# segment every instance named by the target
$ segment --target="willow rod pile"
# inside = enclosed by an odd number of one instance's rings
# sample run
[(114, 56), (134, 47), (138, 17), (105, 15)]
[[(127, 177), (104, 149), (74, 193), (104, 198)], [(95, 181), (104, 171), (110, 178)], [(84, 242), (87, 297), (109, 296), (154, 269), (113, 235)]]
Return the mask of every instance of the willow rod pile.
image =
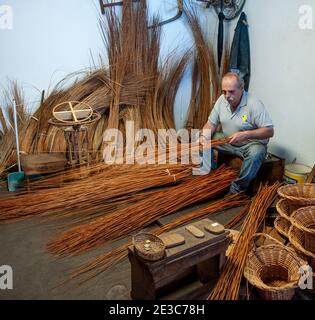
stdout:
[(122, 175), (118, 175), (114, 178), (107, 180), (108, 175), (106, 171), (81, 180), (75, 181), (64, 186), (57, 188), (37, 190), (32, 193), (26, 192), (5, 198), (2, 198), (0, 204), (0, 221), (15, 221), (38, 215), (47, 215), (51, 214), (63, 216), (80, 214), (83, 215), (87, 212), (101, 210), (103, 205), (106, 207), (106, 200), (112, 199), (126, 194), (154, 187), (174, 184), (185, 180), (191, 178), (191, 171), (185, 166), (178, 165), (177, 167), (174, 166), (169, 169), (164, 169), (145, 167), (132, 168), (135, 169), (127, 171)]
[(187, 18), (188, 24), (192, 32), (196, 50), (192, 76), (192, 92), (186, 127), (189, 128), (199, 128), (201, 129), (206, 122), (209, 115), (214, 105), (218, 95), (219, 82), (215, 59), (212, 46), (211, 46), (209, 41), (207, 41), (196, 12), (192, 6), (186, 5), (185, 12)]
[(78, 254), (96, 247), (109, 241), (119, 238), (164, 216), (194, 203), (209, 199), (223, 192), (237, 176), (236, 172), (233, 169), (222, 167), (205, 176), (200, 176), (194, 177), (168, 190), (161, 190), (153, 193), (145, 199), (129, 206), (116, 211), (103, 217), (95, 219), (89, 223), (73, 228), (62, 233), (49, 243), (47, 247), (49, 251), (57, 255)]
[(277, 190), (280, 184), (277, 182), (271, 186), (260, 186), (258, 192), (250, 206), (249, 210), (249, 214), (243, 224), (238, 237), (237, 241), (225, 263), (223, 270), (215, 287), (207, 299), (214, 300), (237, 300), (239, 291), (240, 284), (249, 250), (252, 237), (257, 231), (264, 218), (268, 208), (275, 199)]
[[(155, 229), (151, 232), (157, 235), (161, 235), (163, 233), (171, 230), (179, 226), (189, 222), (195, 219), (221, 211), (225, 210), (232, 207), (236, 207), (244, 205), (248, 202), (244, 196), (236, 195), (230, 195), (222, 199), (217, 200), (206, 206), (196, 211), (190, 212), (192, 213), (187, 213), (162, 227)], [(87, 262), (77, 269), (70, 274), (68, 279), (64, 280), (66, 282), (70, 281), (75, 278), (80, 277), (86, 274), (87, 278), (83, 282), (87, 281), (95, 277), (113, 266), (127, 256), (127, 248), (133, 244), (129, 240), (127, 244), (122, 245), (115, 249), (111, 251), (101, 255)]]

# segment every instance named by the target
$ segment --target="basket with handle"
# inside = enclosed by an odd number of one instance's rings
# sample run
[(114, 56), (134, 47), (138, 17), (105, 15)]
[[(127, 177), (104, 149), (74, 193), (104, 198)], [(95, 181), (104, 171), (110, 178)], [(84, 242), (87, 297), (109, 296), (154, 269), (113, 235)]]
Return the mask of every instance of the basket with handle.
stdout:
[(282, 217), (290, 221), (290, 217), (294, 211), (302, 207), (303, 206), (294, 203), (287, 199), (281, 199), (277, 202), (276, 207), (277, 211), (281, 217)]
[(283, 186), (278, 189), (278, 193), (281, 197), (289, 200), (293, 203), (306, 206), (311, 205), (315, 205), (315, 184), (311, 183), (300, 183), (298, 184), (291, 184)]
[(294, 250), (285, 246), (280, 242), (267, 234), (257, 233), (253, 237), (263, 236), (275, 242), (275, 244), (263, 245), (257, 249), (256, 245), (250, 252), (247, 258), (244, 275), (248, 282), (258, 289), (260, 296), (265, 300), (291, 300), (295, 293), (295, 288), (297, 288), (300, 277), (300, 267), (307, 263), (299, 257)]

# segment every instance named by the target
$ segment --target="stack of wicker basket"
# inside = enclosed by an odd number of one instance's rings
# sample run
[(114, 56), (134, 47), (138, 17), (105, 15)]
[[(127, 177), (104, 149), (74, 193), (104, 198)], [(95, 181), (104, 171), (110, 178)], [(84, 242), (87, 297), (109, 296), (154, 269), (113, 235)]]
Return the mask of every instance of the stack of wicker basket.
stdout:
[(279, 216), (275, 221), (275, 227), (277, 231), (288, 238), (291, 244), (300, 256), (303, 256), (308, 262), (311, 267), (315, 270), (315, 184), (307, 183), (302, 184), (286, 185), (278, 189), (278, 193), (282, 198), (277, 204), (277, 209)]
[(277, 204), (277, 208), (279, 215), (275, 222), (275, 226), (279, 233), (285, 235), (296, 249), (305, 255), (311, 258), (315, 258), (315, 184), (305, 183), (304, 184), (286, 185), (278, 189), (278, 193), (282, 198)]
[[(245, 278), (254, 286), (257, 288), (260, 295), (263, 299), (274, 300), (290, 300), (294, 296), (295, 290), (298, 286), (301, 275), (301, 267), (308, 263), (315, 270), (315, 184), (304, 184), (286, 185), (278, 189), (278, 193), (282, 198), (277, 204), (277, 209), (279, 216), (275, 221), (275, 227), (277, 231), (289, 239), (290, 243), (286, 246), (274, 239), (274, 244), (264, 245), (251, 251), (247, 259), (244, 274)], [(267, 234), (263, 236), (270, 238)]]

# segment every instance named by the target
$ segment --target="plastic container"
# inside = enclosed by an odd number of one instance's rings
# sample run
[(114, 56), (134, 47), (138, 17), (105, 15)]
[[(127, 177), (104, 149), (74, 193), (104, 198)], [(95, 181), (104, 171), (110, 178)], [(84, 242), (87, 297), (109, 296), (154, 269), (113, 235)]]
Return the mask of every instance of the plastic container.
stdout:
[(309, 167), (305, 165), (296, 163), (292, 163), (285, 166), (284, 179), (285, 182), (289, 184), (302, 183), (306, 182), (306, 180), (312, 169), (312, 168)]

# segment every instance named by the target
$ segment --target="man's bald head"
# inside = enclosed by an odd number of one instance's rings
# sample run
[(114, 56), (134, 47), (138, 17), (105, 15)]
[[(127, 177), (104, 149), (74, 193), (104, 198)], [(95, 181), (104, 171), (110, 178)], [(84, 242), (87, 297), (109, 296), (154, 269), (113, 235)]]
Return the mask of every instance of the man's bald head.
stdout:
[(238, 89), (239, 88), (244, 88), (244, 81), (242, 77), (238, 74), (234, 72), (229, 72), (227, 73), (223, 76), (222, 81), (225, 79), (229, 79), (233, 80), (232, 79), (237, 82)]

